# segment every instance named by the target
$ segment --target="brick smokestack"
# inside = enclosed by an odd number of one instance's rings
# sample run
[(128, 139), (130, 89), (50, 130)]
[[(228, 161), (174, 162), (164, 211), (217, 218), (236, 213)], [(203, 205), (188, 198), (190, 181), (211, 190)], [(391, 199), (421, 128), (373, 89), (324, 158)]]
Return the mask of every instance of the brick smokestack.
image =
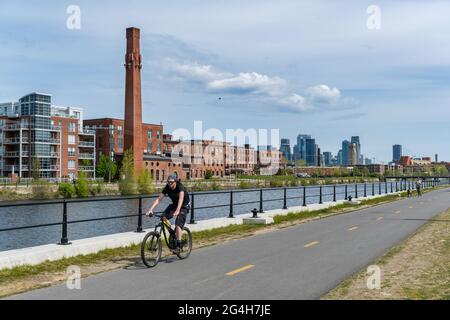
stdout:
[(138, 174), (144, 169), (143, 160), (142, 133), (142, 108), (141, 85), (141, 80), (142, 58), (140, 50), (140, 30), (136, 28), (129, 28), (126, 30), (127, 48), (125, 59), (126, 77), (125, 98), (124, 151), (133, 148), (134, 164), (135, 169)]

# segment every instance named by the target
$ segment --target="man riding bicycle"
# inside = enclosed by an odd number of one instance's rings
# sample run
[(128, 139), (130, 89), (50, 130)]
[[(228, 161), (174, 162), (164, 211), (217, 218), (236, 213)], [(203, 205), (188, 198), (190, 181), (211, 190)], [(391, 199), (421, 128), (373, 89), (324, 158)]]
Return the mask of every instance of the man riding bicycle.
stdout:
[(182, 240), (182, 231), (185, 225), (188, 212), (188, 207), (190, 203), (189, 195), (186, 188), (179, 181), (176, 176), (170, 176), (167, 181), (167, 185), (160, 194), (146, 214), (149, 218), (153, 216), (153, 211), (161, 202), (164, 197), (167, 196), (172, 200), (172, 204), (168, 206), (164, 212), (164, 217), (168, 220), (176, 217), (176, 236), (177, 240), (176, 247), (174, 250), (174, 254), (180, 251), (180, 247)]

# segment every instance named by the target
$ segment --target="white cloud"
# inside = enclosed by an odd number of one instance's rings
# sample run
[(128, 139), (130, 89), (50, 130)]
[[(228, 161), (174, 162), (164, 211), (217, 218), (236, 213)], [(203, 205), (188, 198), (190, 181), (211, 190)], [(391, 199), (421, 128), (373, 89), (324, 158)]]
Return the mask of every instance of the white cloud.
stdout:
[(301, 112), (318, 109), (320, 107), (338, 105), (341, 100), (341, 93), (339, 89), (330, 87), (324, 84), (315, 86), (308, 87), (303, 94), (296, 93), (289, 90), (289, 86), (287, 81), (279, 77), (273, 77), (255, 72), (243, 73), (235, 74), (221, 71), (210, 65), (203, 65), (196, 62), (190, 62), (180, 63), (171, 59), (166, 59), (164, 64), (167, 69), (178, 76), (191, 81), (200, 82), (206, 91), (220, 94), (243, 95), (251, 95), (262, 101), (275, 105), (286, 111), (293, 112)]
[(203, 82), (208, 82), (213, 81), (219, 79), (224, 79), (233, 75), (228, 73), (223, 73), (215, 69), (209, 65), (201, 65), (197, 63), (186, 63), (182, 64), (174, 61), (170, 59), (166, 59), (166, 65), (180, 76), (186, 78)]
[(287, 81), (277, 77), (271, 77), (254, 72), (250, 73), (241, 73), (238, 75), (223, 79), (219, 79), (212, 81), (207, 84), (208, 89), (214, 92), (245, 93), (266, 94), (270, 96), (277, 95), (281, 91), (283, 91)]
[(341, 91), (336, 88), (330, 88), (329, 86), (325, 85), (319, 85), (311, 87), (310, 87), (306, 90), (306, 94), (308, 97), (312, 102), (321, 103), (335, 104), (336, 103), (340, 100), (341, 96)]

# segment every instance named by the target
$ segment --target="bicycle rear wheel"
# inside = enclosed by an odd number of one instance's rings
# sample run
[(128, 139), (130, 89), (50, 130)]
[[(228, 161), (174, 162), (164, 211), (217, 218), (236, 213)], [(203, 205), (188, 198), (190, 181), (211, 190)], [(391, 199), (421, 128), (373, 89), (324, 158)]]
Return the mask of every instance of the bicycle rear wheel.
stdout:
[(190, 256), (192, 249), (192, 234), (189, 228), (185, 227), (184, 229), (183, 227), (181, 242), (180, 251), (177, 255), (179, 259), (183, 260), (188, 258)]
[(149, 232), (146, 236), (143, 241), (141, 247), (141, 254), (142, 260), (145, 266), (152, 268), (156, 266), (159, 262), (161, 258), (162, 250), (162, 243), (159, 234), (153, 232)]

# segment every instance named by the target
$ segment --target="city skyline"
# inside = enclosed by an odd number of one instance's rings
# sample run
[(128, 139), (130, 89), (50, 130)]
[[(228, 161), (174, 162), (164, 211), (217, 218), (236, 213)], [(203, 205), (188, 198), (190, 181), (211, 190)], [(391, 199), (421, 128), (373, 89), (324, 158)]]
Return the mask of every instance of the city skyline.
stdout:
[[(24, 4), (6, 3), (0, 15), (0, 42), (4, 49), (0, 54), (3, 61), (0, 101), (10, 101), (26, 92), (43, 91), (55, 94), (55, 104), (82, 106), (89, 118), (120, 117), (123, 103), (123, 52), (122, 31), (126, 26), (137, 25), (143, 30), (143, 55), (146, 72), (143, 76), (143, 120), (152, 123), (164, 123), (169, 132), (179, 128), (192, 128), (194, 120), (203, 120), (206, 128), (281, 128), (280, 135), (294, 141), (298, 131), (308, 132), (319, 142), (322, 150), (338, 152), (338, 140), (358, 134), (364, 142), (364, 156), (388, 162), (392, 159), (391, 146), (397, 143), (404, 145), (404, 153), (419, 157), (439, 155), (441, 160), (450, 159), (450, 152), (443, 142), (450, 138), (450, 134), (446, 120), (450, 115), (445, 105), (450, 99), (446, 89), (448, 82), (445, 72), (450, 64), (448, 52), (442, 49), (439, 30), (447, 28), (448, 20), (444, 14), (450, 5), (442, 2), (423, 4), (411, 1), (408, 6), (381, 1), (383, 22), (381, 30), (367, 30), (367, 5), (352, 1), (338, 6), (320, 1), (308, 4), (289, 1), (282, 5), (266, 2), (249, 2), (242, 6), (242, 13), (238, 14), (227, 4), (180, 3), (171, 7), (155, 2), (131, 1), (132, 6), (116, 3), (112, 6), (79, 0), (82, 16), (80, 31), (66, 28), (66, 5), (45, 1)], [(423, 21), (406, 19), (413, 13), (419, 15), (425, 14), (434, 19)], [(410, 28), (428, 28), (426, 35), (411, 35)], [(307, 31), (314, 29), (314, 39)], [(206, 20), (210, 28), (203, 31)], [(24, 78), (23, 72), (34, 76)], [(266, 42), (280, 44), (267, 46)], [(428, 44), (419, 47), (418, 42)]]

